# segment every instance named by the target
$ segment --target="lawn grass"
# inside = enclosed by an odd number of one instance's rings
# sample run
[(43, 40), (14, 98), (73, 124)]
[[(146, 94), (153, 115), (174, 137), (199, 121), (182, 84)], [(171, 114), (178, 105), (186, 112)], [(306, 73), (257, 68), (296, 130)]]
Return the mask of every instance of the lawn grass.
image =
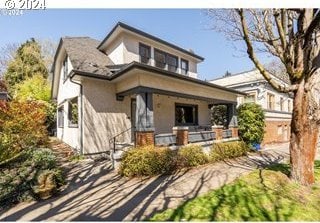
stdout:
[(316, 183), (311, 188), (300, 186), (289, 180), (288, 176), (289, 170), (289, 166), (285, 164), (277, 164), (266, 169), (255, 171), (247, 175), (241, 177), (232, 183), (195, 198), (184, 203), (175, 209), (169, 209), (155, 215), (149, 220), (154, 221), (320, 221), (320, 161), (316, 161), (315, 166)]

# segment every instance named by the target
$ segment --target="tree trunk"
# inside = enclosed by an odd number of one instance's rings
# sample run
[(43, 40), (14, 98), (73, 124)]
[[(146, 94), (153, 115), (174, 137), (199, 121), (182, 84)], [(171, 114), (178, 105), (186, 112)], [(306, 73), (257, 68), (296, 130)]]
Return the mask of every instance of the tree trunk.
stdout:
[(319, 130), (314, 120), (312, 120), (311, 115), (309, 111), (311, 100), (305, 89), (305, 83), (303, 80), (299, 85), (298, 90), (294, 94), (294, 102), (291, 126), (290, 151), (291, 177), (295, 181), (304, 185), (309, 185), (314, 183), (314, 161), (316, 153), (317, 148), (318, 134)]

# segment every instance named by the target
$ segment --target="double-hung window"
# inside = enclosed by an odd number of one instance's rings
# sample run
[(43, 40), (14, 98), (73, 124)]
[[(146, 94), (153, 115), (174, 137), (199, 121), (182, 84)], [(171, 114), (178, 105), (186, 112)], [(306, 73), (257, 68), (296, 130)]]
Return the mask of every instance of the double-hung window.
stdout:
[(165, 69), (166, 67), (166, 53), (162, 51), (155, 49), (154, 52), (155, 66), (160, 68)]
[(69, 101), (68, 112), (69, 127), (77, 127), (78, 125), (78, 98), (77, 97), (73, 98), (73, 99)]
[(188, 73), (189, 68), (189, 64), (187, 60), (181, 59), (181, 74), (187, 75)]
[(63, 128), (64, 126), (64, 109), (63, 105), (59, 107), (58, 110), (58, 126), (59, 128)]
[(167, 53), (167, 58), (168, 70), (172, 72), (176, 72), (178, 67), (178, 57), (168, 54)]
[(148, 64), (150, 63), (151, 53), (151, 47), (143, 44), (141, 42), (139, 45), (139, 51), (140, 59), (141, 63)]

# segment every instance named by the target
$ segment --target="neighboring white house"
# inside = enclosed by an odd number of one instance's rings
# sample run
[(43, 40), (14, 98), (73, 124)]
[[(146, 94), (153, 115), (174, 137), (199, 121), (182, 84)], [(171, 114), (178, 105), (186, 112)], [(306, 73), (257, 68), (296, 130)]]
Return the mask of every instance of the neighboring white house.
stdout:
[(225, 103), (229, 108), (229, 121), (231, 120), (237, 101), (237, 97), (244, 94), (238, 91), (213, 84), (197, 79), (197, 64), (205, 59), (190, 51), (184, 49), (137, 29), (119, 22), (101, 42), (88, 37), (67, 37), (61, 38), (55, 57), (53, 67), (52, 98), (56, 100), (58, 105), (57, 132), (57, 137), (84, 154), (91, 154), (104, 152), (114, 148), (114, 142), (131, 144), (135, 141), (138, 145), (152, 143), (160, 144), (165, 142), (170, 143), (176, 143), (176, 132), (181, 126), (188, 131), (199, 131), (204, 133), (190, 135), (189, 142), (209, 135), (205, 130), (211, 130), (210, 115), (211, 105)]
[[(263, 77), (258, 70), (254, 69), (254, 70), (231, 75), (213, 80), (209, 82), (216, 84), (241, 91), (247, 93), (247, 96), (238, 96), (238, 105), (247, 102), (254, 102), (261, 105), (265, 112), (266, 122), (265, 135), (264, 139), (264, 143), (280, 142), (284, 142), (289, 141), (290, 131), (290, 125), (292, 114), (293, 103), (293, 99), (289, 95), (284, 93), (280, 93), (273, 89), (267, 81)], [(279, 77), (272, 76), (272, 78), (276, 79), (284, 85), (288, 85), (285, 81), (278, 78)]]

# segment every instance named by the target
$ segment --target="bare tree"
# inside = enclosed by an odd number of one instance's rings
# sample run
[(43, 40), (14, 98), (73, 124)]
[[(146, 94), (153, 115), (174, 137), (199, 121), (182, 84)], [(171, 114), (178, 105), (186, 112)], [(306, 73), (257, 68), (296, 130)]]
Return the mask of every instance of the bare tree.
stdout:
[[(224, 33), (229, 40), (239, 40), (243, 41), (247, 50), (247, 54), (258, 70), (274, 89), (280, 92), (287, 93), (293, 92), (294, 98), (294, 102), (291, 126), (290, 149), (291, 178), (301, 184), (308, 185), (314, 183), (314, 161), (316, 153), (320, 119), (319, 100), (319, 85), (320, 77), (319, 66), (320, 62), (319, 55), (319, 47), (320, 9), (249, 9), (215, 10), (213, 9), (208, 11), (208, 15), (213, 18), (215, 30)], [(266, 53), (278, 59), (283, 64), (287, 77), (290, 81), (290, 84), (284, 85), (273, 79), (269, 72), (258, 57), (261, 52)]]
[(2, 79), (2, 76), (6, 69), (8, 64), (14, 57), (18, 48), (18, 44), (14, 43), (9, 43), (11, 44), (6, 44), (6, 45), (1, 47), (0, 50), (0, 79)]

